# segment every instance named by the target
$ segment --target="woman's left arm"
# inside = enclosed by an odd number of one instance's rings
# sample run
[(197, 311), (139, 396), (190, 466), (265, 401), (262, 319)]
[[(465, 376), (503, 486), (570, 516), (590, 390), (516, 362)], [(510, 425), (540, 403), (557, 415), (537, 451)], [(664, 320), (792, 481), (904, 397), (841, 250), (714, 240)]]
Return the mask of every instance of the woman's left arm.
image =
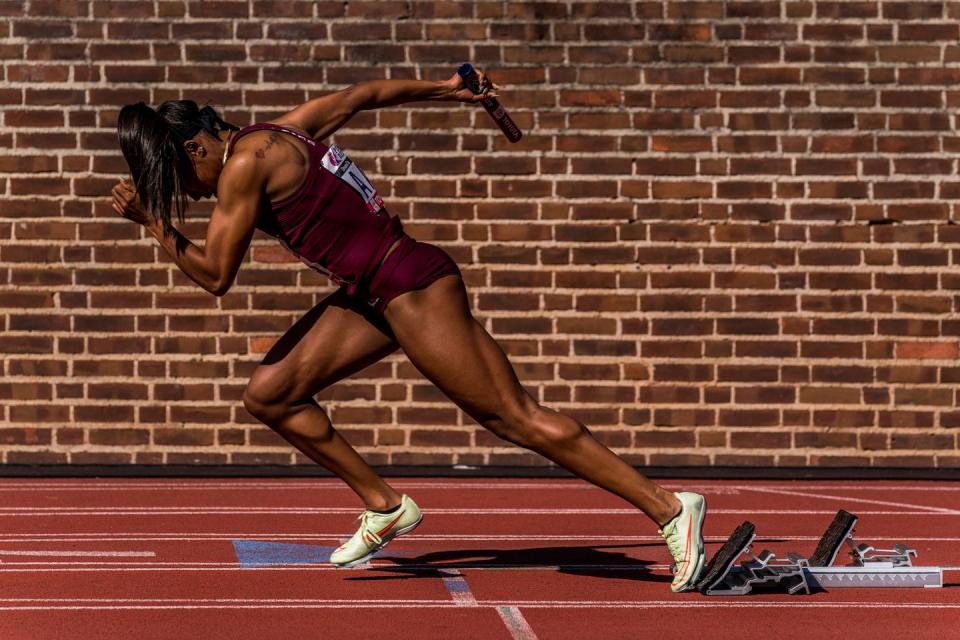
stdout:
[[(404, 80), (378, 80), (361, 82), (348, 88), (309, 101), (273, 121), (277, 124), (293, 126), (305, 131), (315, 139), (324, 139), (340, 128), (357, 112), (417, 101), (440, 100), (475, 103), (486, 97), (495, 97), (497, 92), (493, 91), (478, 96), (465, 87), (459, 75), (455, 74), (448, 81)], [(478, 70), (478, 75), (481, 86), (487, 85), (488, 81), (482, 72)], [(490, 84), (491, 89), (498, 89), (496, 85)]]

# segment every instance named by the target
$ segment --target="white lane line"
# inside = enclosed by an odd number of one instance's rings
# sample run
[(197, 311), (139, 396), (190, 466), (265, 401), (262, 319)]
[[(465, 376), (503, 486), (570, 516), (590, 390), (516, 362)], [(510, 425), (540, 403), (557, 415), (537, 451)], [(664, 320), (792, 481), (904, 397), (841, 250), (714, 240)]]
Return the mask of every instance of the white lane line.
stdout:
[[(526, 571), (600, 570), (605, 571), (664, 571), (670, 569), (673, 565), (663, 564), (645, 564), (640, 560), (635, 560), (636, 564), (578, 564), (574, 563), (562, 564), (522, 564), (490, 563), (479, 561), (475, 563), (466, 560), (461, 563), (449, 561), (439, 564), (401, 564), (383, 561), (369, 562), (350, 570), (402, 570), (439, 572), (445, 578), (462, 577), (461, 571), (507, 571), (511, 570)], [(153, 562), (147, 563), (133, 562), (5, 562), (2, 566), (12, 569), (38, 567), (69, 567), (99, 569), (110, 572), (115, 567), (122, 567), (130, 569), (151, 568), (179, 568), (199, 570), (224, 567), (233, 569), (240, 568), (246, 571), (299, 569), (315, 571), (333, 571), (342, 573), (347, 570), (323, 563), (287, 563), (280, 565), (268, 565), (252, 567), (239, 567), (238, 562)], [(960, 571), (960, 566), (940, 566), (942, 571)]]
[(803, 490), (808, 489), (822, 490), (859, 491), (881, 491), (885, 492), (908, 491), (933, 492), (960, 492), (960, 481), (943, 480), (945, 481), (931, 481), (929, 486), (920, 485), (904, 486), (896, 484), (829, 485), (827, 480), (822, 483), (802, 483), (772, 486), (774, 488), (786, 488)]
[[(99, 533), (72, 533), (0, 533), (0, 542), (88, 542), (92, 540), (103, 541), (164, 541), (171, 542), (194, 541), (231, 541), (237, 539), (283, 541), (342, 541), (344, 535), (339, 533), (244, 532), (238, 533), (195, 533), (191, 532), (175, 533), (162, 532), (126, 533), (105, 532)], [(407, 541), (566, 541), (654, 543), (663, 544), (661, 536), (649, 535), (599, 534), (577, 535), (547, 534), (409, 534), (403, 537)], [(893, 540), (907, 542), (960, 542), (960, 537), (889, 536), (871, 535), (870, 540)], [(758, 541), (816, 541), (821, 537), (813, 535), (807, 536), (769, 534), (756, 537)], [(728, 538), (724, 536), (704, 536), (705, 542), (725, 542)]]
[[(648, 572), (666, 571), (674, 565), (667, 564), (647, 564), (625, 565), (595, 564), (523, 565), (509, 564), (466, 564), (446, 563), (441, 565), (423, 564), (396, 564), (380, 562), (364, 564), (362, 571), (423, 571), (430, 572), (495, 571), (640, 571)], [(236, 562), (158, 562), (154, 563), (90, 562), (7, 562), (2, 565), (22, 573), (30, 573), (32, 567), (44, 567), (53, 566), (67, 568), (86, 568), (78, 565), (96, 565), (92, 569), (109, 572), (118, 567), (168, 569), (177, 569), (201, 571), (223, 567), (235, 569), (239, 567)], [(333, 571), (341, 574), (345, 571), (332, 565), (320, 564), (291, 564), (266, 567), (243, 567), (243, 571)], [(464, 598), (452, 593), (454, 600), (475, 602), (468, 599), (474, 594), (470, 593)], [(960, 566), (952, 567), (939, 567), (943, 571), (960, 571)], [(354, 567), (355, 571), (361, 567)]]
[(152, 551), (103, 551), (49, 550), (0, 550), (0, 556), (55, 557), (156, 557), (156, 553)]
[(522, 614), (519, 608), (515, 606), (500, 606), (496, 608), (497, 612), (510, 633), (513, 640), (537, 640), (537, 637), (533, 630)]
[[(96, 566), (75, 566), (88, 563), (64, 563), (60, 566), (48, 568), (44, 565), (56, 563), (3, 563), (0, 567), (0, 573), (78, 573), (147, 572), (236, 572), (240, 573), (285, 571), (328, 572), (344, 573), (344, 569), (324, 564), (283, 565), (248, 567), (241, 567), (236, 563), (222, 563), (227, 566), (205, 566), (186, 563), (103, 563)], [(548, 565), (530, 566), (508, 565), (457, 565), (453, 563), (442, 565), (413, 565), (365, 563), (350, 570), (357, 571), (424, 571), (428, 572), (447, 571), (528, 571), (550, 572), (579, 570), (621, 572), (644, 572), (667, 571), (672, 565), (646, 565), (642, 564), (622, 566), (618, 565)], [(454, 600), (474, 607), (469, 598), (473, 596), (469, 592), (462, 598), (452, 594)], [(960, 567), (939, 567), (944, 571), (960, 571)]]
[[(804, 491), (744, 486), (743, 489), (756, 492), (776, 494), (807, 498), (827, 499), (835, 501), (865, 503), (893, 507), (902, 507), (908, 509), (917, 509), (929, 512), (954, 515), (960, 514), (960, 510), (898, 502), (883, 500), (879, 500), (815, 493)], [(830, 490), (828, 487), (823, 489)]]
[[(388, 609), (460, 608), (460, 605), (450, 600), (371, 600), (363, 601), (355, 600), (276, 600), (174, 601), (178, 604), (159, 604), (170, 601), (152, 600), (132, 603), (124, 600), (106, 600), (101, 604), (57, 604), (42, 600), (25, 601), (42, 603), (37, 605), (0, 604), (0, 610), (140, 610), (259, 609)], [(513, 607), (555, 609), (659, 609), (666, 608), (689, 609), (782, 609), (786, 608), (809, 609), (910, 609), (951, 610), (960, 609), (960, 603), (845, 602), (791, 602), (783, 600), (767, 602), (743, 601), (735, 602), (717, 599), (700, 601), (682, 600), (665, 601), (528, 601), (522, 602), (478, 601), (478, 607)]]
[[(460, 563), (450, 561), (439, 564), (399, 564), (391, 562), (369, 562), (351, 568), (350, 570), (406, 570), (439, 572), (445, 579), (459, 577), (465, 581), (459, 572), (463, 570), (595, 570), (628, 571), (668, 570), (672, 565), (661, 564), (643, 564), (640, 560), (636, 560), (637, 564), (519, 564), (485, 563), (472, 564), (468, 561)], [(136, 562), (41, 562), (5, 562), (1, 566), (9, 568), (52, 567), (101, 568), (108, 572), (114, 567), (123, 567), (131, 569), (146, 568), (183, 568), (201, 570), (209, 568), (241, 568), (245, 570), (284, 568), (296, 568), (313, 570), (332, 571), (343, 573), (348, 570), (323, 563), (290, 563), (242, 567), (236, 562), (155, 562), (148, 563)]]
[[(218, 515), (314, 515), (357, 514), (359, 509), (352, 507), (131, 507), (0, 507), (0, 517), (57, 517), (82, 516)], [(640, 510), (629, 508), (569, 508), (565, 509), (539, 508), (427, 508), (424, 513), (440, 516), (463, 515), (514, 515), (537, 516), (576, 515), (640, 515)], [(808, 509), (711, 509), (710, 514), (729, 515), (834, 515), (836, 510)], [(858, 515), (907, 516), (959, 516), (960, 511), (935, 507), (926, 507), (917, 505), (913, 511), (858, 511)], [(790, 495), (848, 501), (859, 501), (851, 498), (794, 492), (789, 492)], [(897, 505), (897, 503), (879, 502), (887, 505)], [(756, 489), (764, 492), (772, 490)], [(902, 505), (906, 508), (914, 505)], [(858, 500), (868, 502), (879, 501)]]
[[(0, 478), (0, 492), (39, 492), (168, 491), (249, 490), (254, 491), (350, 491), (342, 482), (214, 483), (195, 483), (111, 484), (103, 483), (69, 484), (46, 483), (42, 484), (16, 484), (4, 483)], [(926, 486), (872, 485), (867, 484), (847, 485), (813, 484), (767, 485), (760, 483), (745, 485), (740, 480), (738, 485), (663, 482), (664, 487), (674, 490), (694, 491), (708, 495), (738, 495), (745, 491), (762, 489), (781, 490), (802, 490), (900, 493), (906, 491), (955, 493), (960, 491), (960, 482), (953, 486)], [(394, 486), (402, 490), (424, 489), (429, 490), (475, 491), (518, 490), (551, 491), (589, 491), (601, 492), (603, 490), (584, 482), (559, 479), (548, 482), (524, 482), (502, 483), (491, 481), (439, 483), (423, 482), (393, 482)]]
[[(266, 567), (185, 567), (181, 566), (171, 567), (69, 567), (47, 568), (0, 568), (0, 573), (101, 573), (126, 572), (236, 572), (245, 574), (251, 572), (291, 571), (304, 571), (308, 572), (323, 571), (343, 572), (343, 569), (331, 566), (315, 565), (292, 566), (285, 565)], [(558, 571), (557, 567), (495, 567), (487, 569), (480, 567), (464, 567), (469, 570), (516, 571)], [(410, 571), (421, 570), (435, 572), (438, 567), (425, 567), (421, 569), (414, 568)], [(364, 564), (353, 569), (373, 569)], [(394, 565), (393, 569), (402, 569), (401, 565)], [(584, 570), (603, 570), (600, 568), (588, 568)], [(4, 563), (1, 567), (8, 567)], [(665, 564), (663, 570), (668, 568)]]

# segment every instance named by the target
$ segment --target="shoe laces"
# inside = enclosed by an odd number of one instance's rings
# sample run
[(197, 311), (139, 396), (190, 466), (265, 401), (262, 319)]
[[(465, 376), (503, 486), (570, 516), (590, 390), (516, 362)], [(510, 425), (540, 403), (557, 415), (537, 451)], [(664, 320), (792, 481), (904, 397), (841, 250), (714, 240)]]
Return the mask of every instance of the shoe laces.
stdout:
[(381, 537), (373, 530), (372, 523), (372, 519), (377, 515), (369, 511), (364, 511), (362, 515), (357, 518), (361, 523), (359, 533), (363, 541), (373, 540), (375, 544), (380, 544), (382, 541)]
[(664, 538), (671, 553), (675, 561), (679, 562), (683, 555), (681, 539), (678, 533), (678, 529), (677, 525), (679, 521), (679, 515), (663, 527), (660, 531), (661, 536)]

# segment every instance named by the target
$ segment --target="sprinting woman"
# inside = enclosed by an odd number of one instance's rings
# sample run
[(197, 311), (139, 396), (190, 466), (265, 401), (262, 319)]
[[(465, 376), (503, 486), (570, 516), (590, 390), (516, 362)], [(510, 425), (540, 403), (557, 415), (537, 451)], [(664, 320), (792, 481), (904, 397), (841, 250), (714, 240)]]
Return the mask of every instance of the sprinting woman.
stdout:
[[(675, 561), (673, 591), (692, 589), (704, 563), (702, 524), (707, 509), (703, 497), (692, 492), (671, 493), (648, 479), (596, 440), (582, 423), (539, 405), (523, 388), (502, 349), (472, 315), (459, 269), (444, 251), (406, 236), (399, 219), (388, 214), (372, 183), (339, 147), (320, 143), (344, 125), (356, 112), (416, 101), (441, 100), (475, 103), (499, 89), (479, 73), (483, 94), (474, 95), (456, 74), (446, 82), (407, 80), (370, 81), (309, 101), (275, 120), (240, 129), (223, 121), (210, 106), (199, 109), (192, 100), (167, 101), (156, 110), (142, 103), (125, 106), (118, 117), (118, 141), (133, 176), (113, 188), (113, 208), (124, 217), (144, 226), (189, 278), (217, 297), (229, 290), (256, 228), (274, 237), (309, 266), (325, 274), (340, 287), (307, 313), (275, 343), (253, 374), (242, 399), (247, 410), (312, 459), (342, 478), (366, 505), (358, 531), (330, 556), (332, 564), (346, 568), (367, 561), (393, 538), (414, 529), (423, 518), (415, 502), (386, 483), (337, 432), (313, 395), (400, 348), (422, 374), (476, 421), (501, 438), (542, 455), (584, 479), (625, 499), (657, 523)], [(202, 247), (194, 244), (174, 227), (174, 217), (182, 222), (187, 199), (217, 198)]]

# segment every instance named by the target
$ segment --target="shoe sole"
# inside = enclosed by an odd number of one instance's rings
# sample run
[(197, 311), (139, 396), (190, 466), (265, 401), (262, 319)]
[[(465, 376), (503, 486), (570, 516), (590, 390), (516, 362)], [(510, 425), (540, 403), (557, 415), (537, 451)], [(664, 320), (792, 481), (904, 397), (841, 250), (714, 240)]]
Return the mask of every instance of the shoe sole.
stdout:
[(401, 529), (396, 530), (392, 536), (384, 541), (378, 546), (374, 548), (367, 554), (355, 560), (341, 564), (333, 564), (338, 568), (351, 568), (368, 561), (382, 550), (394, 539), (399, 536), (412, 531), (419, 526), (423, 518), (422, 513), (416, 522)]
[(671, 590), (676, 593), (694, 590), (697, 581), (705, 563), (705, 554), (703, 541), (702, 528), (707, 510), (707, 505), (704, 497), (703, 508), (700, 513), (697, 528), (700, 534), (699, 536), (700, 542), (698, 546), (699, 556), (696, 568), (691, 576), (681, 588), (675, 589), (671, 586)]

